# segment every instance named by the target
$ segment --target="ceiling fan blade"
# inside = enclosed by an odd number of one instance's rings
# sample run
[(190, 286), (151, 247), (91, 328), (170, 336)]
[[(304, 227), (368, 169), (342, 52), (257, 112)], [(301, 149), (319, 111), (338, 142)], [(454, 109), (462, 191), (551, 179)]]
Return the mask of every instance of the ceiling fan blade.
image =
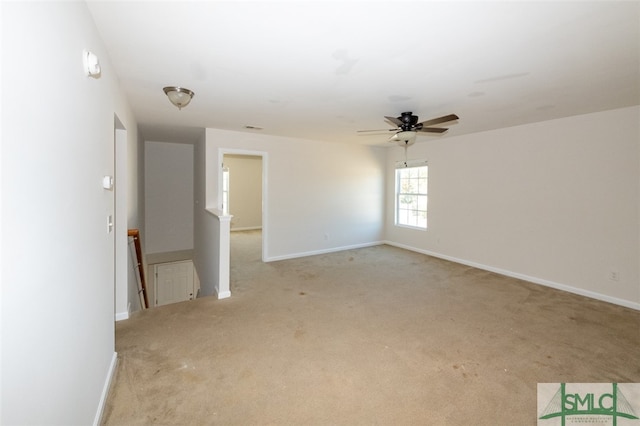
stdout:
[(390, 122), (400, 127), (403, 123), (400, 119), (393, 117), (385, 116), (385, 119)]
[(427, 127), (423, 127), (419, 129), (415, 129), (419, 132), (436, 133), (443, 133), (447, 131), (449, 129), (443, 128)]
[(384, 129), (366, 130), (360, 130), (356, 131), (359, 133), (366, 132), (384, 132), (393, 131), (397, 131), (400, 129), (393, 128), (391, 129)]
[(451, 121), (457, 120), (460, 118), (455, 114), (450, 114), (444, 116), (424, 121), (420, 123), (418, 123), (424, 126), (443, 123)]

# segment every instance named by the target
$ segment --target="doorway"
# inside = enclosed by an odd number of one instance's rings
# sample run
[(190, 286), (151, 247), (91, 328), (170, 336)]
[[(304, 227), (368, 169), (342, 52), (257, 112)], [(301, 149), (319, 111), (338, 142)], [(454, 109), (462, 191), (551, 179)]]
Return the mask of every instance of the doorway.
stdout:
[(114, 115), (114, 183), (113, 187), (114, 193), (114, 233), (115, 237), (114, 252), (114, 308), (116, 321), (127, 319), (132, 306), (128, 296), (128, 251), (129, 253), (127, 230), (127, 196), (128, 184), (127, 165), (128, 161), (127, 152), (127, 131), (118, 117)]
[(261, 249), (260, 260), (264, 262), (266, 257), (267, 237), (267, 219), (266, 215), (267, 197), (267, 187), (266, 183), (267, 169), (267, 154), (263, 152), (234, 150), (221, 150), (222, 166), (219, 172), (221, 210), (232, 216), (231, 223), (231, 234), (245, 232), (260, 235), (261, 239)]

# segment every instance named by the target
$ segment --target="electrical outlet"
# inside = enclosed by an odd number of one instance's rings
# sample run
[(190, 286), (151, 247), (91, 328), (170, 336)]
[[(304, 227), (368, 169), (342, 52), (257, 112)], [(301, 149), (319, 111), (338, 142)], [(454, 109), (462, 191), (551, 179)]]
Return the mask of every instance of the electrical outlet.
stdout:
[(609, 280), (611, 281), (618, 282), (620, 277), (619, 276), (619, 272), (616, 270), (612, 270), (610, 271), (609, 272)]

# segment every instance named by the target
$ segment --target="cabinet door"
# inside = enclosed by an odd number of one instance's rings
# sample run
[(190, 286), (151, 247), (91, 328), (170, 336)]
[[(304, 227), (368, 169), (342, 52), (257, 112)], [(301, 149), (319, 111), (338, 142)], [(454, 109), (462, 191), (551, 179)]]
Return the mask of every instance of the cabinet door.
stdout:
[(193, 264), (190, 262), (180, 262), (161, 264), (155, 265), (156, 285), (156, 306), (159, 306), (189, 300), (193, 298)]

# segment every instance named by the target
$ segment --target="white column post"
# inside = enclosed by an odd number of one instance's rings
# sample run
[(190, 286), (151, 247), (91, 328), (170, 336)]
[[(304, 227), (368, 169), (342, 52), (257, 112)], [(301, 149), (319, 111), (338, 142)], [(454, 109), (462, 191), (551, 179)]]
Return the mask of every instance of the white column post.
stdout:
[(222, 211), (217, 211), (216, 217), (219, 219), (219, 229), (220, 233), (219, 238), (219, 256), (218, 263), (219, 267), (218, 274), (218, 286), (216, 290), (218, 299), (227, 298), (231, 296), (230, 287), (230, 227), (232, 215), (224, 215)]

